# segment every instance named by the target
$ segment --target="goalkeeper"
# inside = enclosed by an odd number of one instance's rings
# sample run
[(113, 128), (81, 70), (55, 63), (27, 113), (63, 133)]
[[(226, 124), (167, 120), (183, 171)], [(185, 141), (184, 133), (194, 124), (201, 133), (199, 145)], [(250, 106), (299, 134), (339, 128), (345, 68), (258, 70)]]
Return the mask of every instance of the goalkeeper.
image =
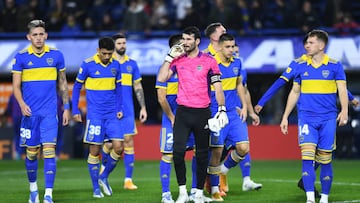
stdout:
[(215, 92), (217, 103), (222, 106), (218, 116), (221, 128), (228, 123), (226, 112), (221, 110), (224, 108), (225, 100), (220, 79), (220, 72), (219, 67), (213, 57), (200, 51), (199, 47), (201, 35), (200, 31), (196, 26), (186, 27), (182, 34), (183, 46), (186, 54), (182, 55), (181, 49), (174, 46), (170, 49), (169, 53), (159, 71), (158, 78), (158, 82), (166, 82), (175, 72), (178, 76), (178, 93), (176, 101), (179, 106), (176, 112), (173, 131), (174, 135), (173, 154), (174, 165), (179, 189), (178, 203), (187, 202), (189, 198), (186, 187), (186, 170), (184, 158), (186, 149), (186, 142), (191, 132), (194, 133), (196, 149), (196, 160), (197, 190), (195, 195), (194, 202), (204, 202), (203, 191), (208, 162), (209, 137), (210, 131), (207, 123), (211, 115), (210, 111), (209, 82), (213, 85)]

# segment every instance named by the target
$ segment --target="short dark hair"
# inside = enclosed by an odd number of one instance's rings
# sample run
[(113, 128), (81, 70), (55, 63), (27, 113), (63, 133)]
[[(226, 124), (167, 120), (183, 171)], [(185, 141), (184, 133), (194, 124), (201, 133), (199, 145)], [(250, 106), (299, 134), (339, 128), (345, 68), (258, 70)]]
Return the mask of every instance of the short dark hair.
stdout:
[(125, 38), (126, 40), (126, 35), (123, 33), (116, 33), (118, 34), (114, 34), (112, 37), (113, 40), (115, 41), (120, 38)]
[(33, 28), (40, 27), (41, 27), (45, 29), (46, 28), (45, 26), (45, 22), (41, 20), (37, 19), (35, 20), (33, 20), (29, 22), (27, 26), (30, 32)]
[(328, 33), (326, 31), (320, 30), (313, 30), (311, 31), (307, 34), (305, 38), (306, 38), (306, 41), (308, 37), (312, 37), (316, 36), (317, 38), (325, 43), (325, 47), (327, 45), (328, 41)]
[(235, 37), (232, 35), (227, 33), (223, 33), (221, 36), (220, 34), (219, 41), (221, 43), (225, 41), (230, 41), (235, 40)]
[(174, 34), (173, 36), (172, 34), (169, 38), (168, 43), (170, 48), (174, 45), (179, 43), (182, 38), (182, 35), (180, 34)]
[(190, 26), (188, 27), (183, 30), (183, 34), (194, 35), (195, 40), (198, 39), (202, 38), (201, 37), (201, 33), (199, 29), (200, 28), (198, 28), (195, 26)]
[(216, 23), (212, 23), (207, 26), (204, 32), (206, 37), (210, 38), (210, 35), (213, 34), (216, 30), (216, 28), (221, 26), (223, 25), (219, 22), (214, 22)]
[(99, 44), (99, 49), (114, 50), (115, 46), (113, 39), (110, 37), (102, 37), (99, 39), (98, 46)]

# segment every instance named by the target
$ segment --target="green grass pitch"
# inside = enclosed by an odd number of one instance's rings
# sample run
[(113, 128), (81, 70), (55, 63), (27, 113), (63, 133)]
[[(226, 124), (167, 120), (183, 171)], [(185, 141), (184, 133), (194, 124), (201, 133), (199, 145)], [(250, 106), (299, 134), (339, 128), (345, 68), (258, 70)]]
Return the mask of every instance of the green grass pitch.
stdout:
[[(123, 190), (123, 182), (124, 172), (123, 161), (119, 162), (118, 166), (110, 176), (109, 180), (113, 190), (113, 196), (100, 199), (96, 199), (92, 198), (92, 189), (89, 175), (87, 169), (86, 160), (57, 161), (57, 173), (53, 195), (54, 202), (59, 203), (71, 203), (84, 202), (109, 203), (113, 202), (120, 203), (153, 203), (161, 201), (161, 188), (159, 178), (159, 161), (136, 161), (133, 180), (138, 185), (139, 189), (134, 191)], [(301, 190), (297, 188), (297, 182), (300, 177), (301, 171), (301, 161), (252, 161), (252, 167), (251, 176), (254, 181), (262, 183), (264, 187), (259, 191), (244, 192), (241, 190), (242, 182), (241, 173), (239, 167), (233, 168), (229, 173), (229, 186), (230, 190), (228, 194), (225, 198), (225, 202), (260, 203), (277, 203), (281, 202), (288, 203), (302, 203), (306, 200), (305, 195)], [(336, 160), (333, 162), (334, 170), (334, 179), (329, 201), (335, 203), (343, 203), (360, 202), (360, 160), (354, 161)], [(0, 203), (14, 203), (27, 202), (29, 191), (25, 170), (25, 166), (23, 161), (0, 161)], [(41, 203), (44, 192), (43, 172), (42, 161), (39, 161), (40, 165), (38, 176), (38, 183)], [(178, 191), (175, 175), (173, 169), (171, 179), (171, 189), (174, 199), (177, 199)], [(187, 162), (188, 168), (188, 190), (190, 190), (191, 182), (190, 162)], [(316, 187), (320, 189), (319, 178), (316, 182)]]

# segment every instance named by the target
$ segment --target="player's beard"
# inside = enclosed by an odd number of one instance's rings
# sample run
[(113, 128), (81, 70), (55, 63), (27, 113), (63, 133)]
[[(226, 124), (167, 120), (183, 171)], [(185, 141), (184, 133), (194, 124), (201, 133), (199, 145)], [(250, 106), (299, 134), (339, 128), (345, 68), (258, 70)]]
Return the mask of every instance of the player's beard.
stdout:
[(184, 47), (186, 53), (189, 53), (195, 50), (195, 46), (196, 46), (194, 42), (193, 44), (191, 44), (188, 46)]
[(121, 56), (123, 56), (125, 54), (126, 50), (126, 48), (122, 49), (116, 49), (116, 53), (120, 55)]

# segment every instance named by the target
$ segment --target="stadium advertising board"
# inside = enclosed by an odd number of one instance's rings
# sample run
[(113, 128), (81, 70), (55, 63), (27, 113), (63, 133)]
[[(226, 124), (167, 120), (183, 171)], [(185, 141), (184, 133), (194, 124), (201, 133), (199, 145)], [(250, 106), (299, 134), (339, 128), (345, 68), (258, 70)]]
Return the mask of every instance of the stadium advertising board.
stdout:
[[(244, 62), (244, 66), (249, 72), (266, 73), (274, 73), (283, 71), (292, 59), (300, 56), (305, 52), (302, 43), (302, 37), (276, 38), (267, 38), (255, 37), (253, 38), (237, 38), (237, 43), (240, 48), (240, 53)], [(137, 60), (141, 73), (145, 75), (152, 75), (156, 74), (168, 50), (168, 44), (167, 39), (161, 38), (156, 39), (138, 40), (129, 40), (127, 46), (127, 54), (132, 58)], [(97, 46), (98, 39), (67, 39), (63, 40), (48, 40), (47, 44), (61, 50), (64, 54), (66, 65), (69, 73), (76, 73), (83, 60), (95, 54)], [(341, 61), (346, 70), (353, 70), (360, 71), (360, 37), (342, 38), (338, 38), (332, 37), (327, 48), (327, 53), (333, 58)], [(0, 41), (0, 74), (11, 72), (11, 62), (15, 54), (29, 45), (29, 42), (25, 40), (6, 40)], [(210, 41), (203, 39), (199, 48), (205, 49)]]

